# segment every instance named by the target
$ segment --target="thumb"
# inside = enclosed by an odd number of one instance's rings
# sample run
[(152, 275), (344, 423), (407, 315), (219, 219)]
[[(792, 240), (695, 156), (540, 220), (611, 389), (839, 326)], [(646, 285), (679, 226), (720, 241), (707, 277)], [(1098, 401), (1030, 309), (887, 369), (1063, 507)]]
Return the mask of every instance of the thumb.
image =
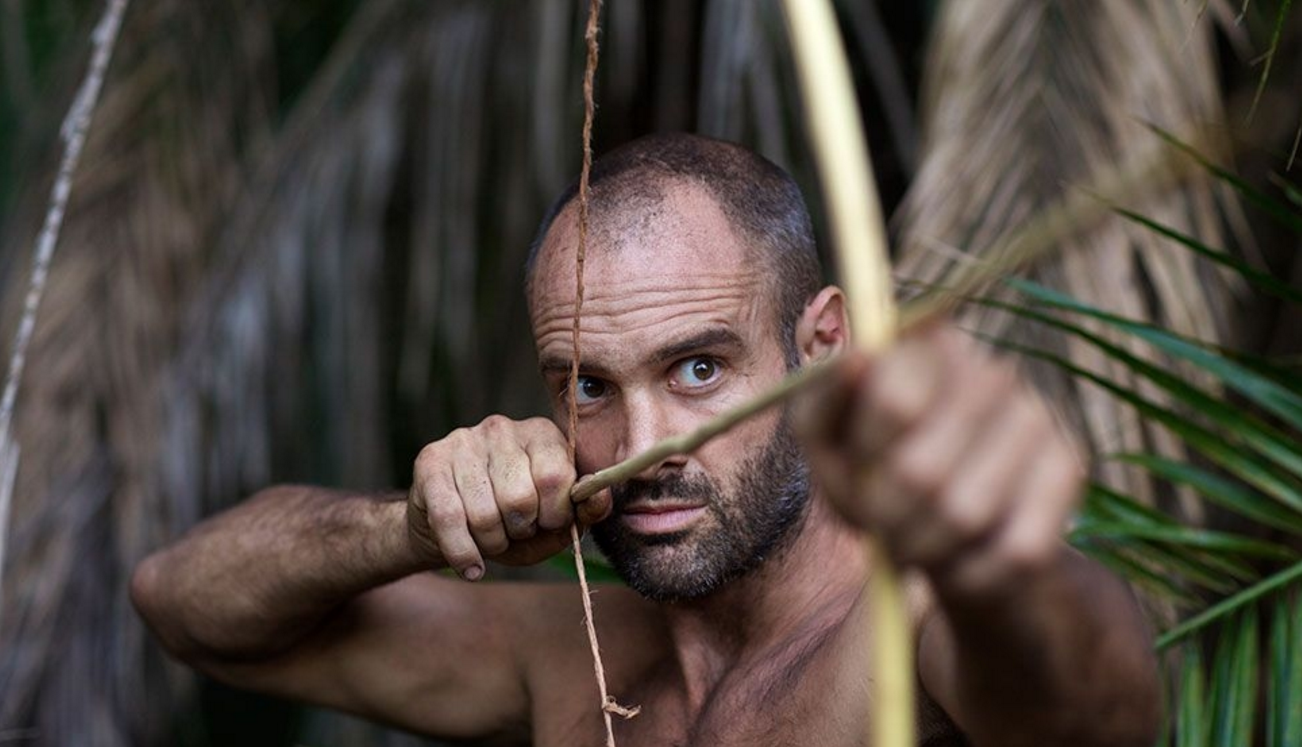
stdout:
[[(608, 518), (612, 511), (613, 500), (610, 489), (606, 488), (587, 498), (575, 503), (576, 516), (579, 523), (584, 526), (595, 524)], [(580, 483), (589, 478), (585, 477)]]

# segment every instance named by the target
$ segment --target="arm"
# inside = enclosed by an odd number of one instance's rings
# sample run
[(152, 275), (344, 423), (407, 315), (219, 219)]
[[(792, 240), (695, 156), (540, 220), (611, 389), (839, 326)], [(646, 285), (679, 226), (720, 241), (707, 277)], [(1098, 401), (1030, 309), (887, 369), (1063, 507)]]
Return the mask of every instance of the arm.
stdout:
[(1043, 564), (1022, 569), (999, 588), (977, 593), (963, 588), (937, 589), (939, 607), (924, 621), (919, 638), (919, 671), (925, 687), (977, 745), (1106, 745), (1148, 747), (1156, 740), (1159, 714), (1157, 670), (1148, 634), (1132, 595), (1123, 583), (1081, 555), (1063, 547)]
[(317, 627), (340, 604), (369, 590), (439, 564), (437, 558), (422, 557), (407, 539), (405, 495), (361, 496), (308, 487), (278, 487), (265, 490), (233, 509), (203, 523), (173, 545), (151, 555), (138, 566), (132, 580), (132, 599), (168, 649), (184, 659), (224, 658), (246, 660), (269, 657), (284, 651)]
[(812, 466), (831, 503), (851, 522), (876, 534), (897, 563), (922, 570), (933, 596), (919, 629), (919, 673), (924, 686), (976, 745), (1149, 745), (1155, 737), (1158, 717), (1158, 683), (1149, 634), (1126, 585), (1069, 548), (1061, 540), (1062, 529), (1079, 499), (1082, 477), (1077, 456), (1040, 401), (1020, 383), (1010, 364), (990, 359), (951, 329), (932, 327), (910, 335), (880, 357), (847, 359), (838, 379), (806, 402), (802, 419)]
[[(575, 476), (559, 431), (547, 420), (516, 422), (492, 417), (476, 428), (459, 430), (421, 451), (409, 495), (362, 496), (304, 487), (273, 488), (208, 521), (141, 563), (132, 578), (132, 600), (167, 648), (184, 661), (230, 683), (340, 708), (423, 732), (457, 738), (527, 736), (529, 705), (523, 674), (538, 641), (529, 642), (531, 598), (543, 590), (472, 585), (418, 571), (452, 566), (467, 580), (482, 577), (484, 557), (511, 563), (535, 563), (565, 546), (574, 511), (567, 496)], [(603, 495), (578, 507), (579, 521), (598, 518), (607, 509)]]

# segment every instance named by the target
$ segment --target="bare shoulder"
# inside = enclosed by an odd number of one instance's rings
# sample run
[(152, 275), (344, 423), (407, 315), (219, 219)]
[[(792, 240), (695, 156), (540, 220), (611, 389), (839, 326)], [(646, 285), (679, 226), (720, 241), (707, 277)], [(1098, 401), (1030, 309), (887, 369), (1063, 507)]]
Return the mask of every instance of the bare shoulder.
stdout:
[[(502, 603), (511, 609), (511, 616), (523, 620), (531, 635), (529, 649), (523, 654), (540, 682), (579, 670), (586, 673), (585, 679), (592, 680), (592, 652), (585, 625), (582, 593), (578, 584), (546, 583), (542, 584), (500, 584), (498, 590)], [(608, 678), (613, 682), (640, 674), (643, 668), (660, 660), (668, 644), (661, 608), (627, 588), (616, 584), (599, 584), (592, 587), (591, 601), (596, 632)]]

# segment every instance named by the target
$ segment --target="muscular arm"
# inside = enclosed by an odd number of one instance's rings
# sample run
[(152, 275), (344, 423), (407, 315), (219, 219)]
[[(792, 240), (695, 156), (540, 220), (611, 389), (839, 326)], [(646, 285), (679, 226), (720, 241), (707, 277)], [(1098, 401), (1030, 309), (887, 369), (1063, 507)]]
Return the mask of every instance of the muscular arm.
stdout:
[(976, 745), (1101, 745), (1146, 747), (1153, 742), (1159, 716), (1157, 672), (1144, 622), (1132, 595), (1123, 583), (1076, 552), (1062, 548), (1041, 567), (1021, 568), (1014, 579), (983, 591), (939, 585), (936, 611), (925, 619), (919, 635), (919, 671), (924, 686)]
[(951, 329), (934, 327), (915, 332), (875, 359), (852, 355), (826, 389), (806, 401), (801, 420), (811, 463), (831, 503), (852, 523), (876, 534), (897, 563), (917, 569), (928, 579), (934, 598), (920, 630), (919, 667), (924, 686), (978, 747), (1045, 744), (1096, 747), (1146, 746), (1156, 737), (1159, 689), (1149, 633), (1125, 584), (1062, 543), (1063, 526), (1079, 499), (1083, 480), (1078, 456), (1037, 397), (1021, 383), (1010, 363), (991, 359)]
[(179, 542), (148, 557), (135, 571), (132, 583), (132, 599), (165, 645), (180, 657), (193, 660), (216, 656), (238, 660), (266, 657), (280, 653), (314, 629), (346, 599), (434, 565), (418, 556), (407, 539), (405, 495), (357, 496), (316, 488), (288, 486), (264, 490), (239, 506), (196, 527)]
[[(493, 417), (474, 429), (462, 429), (427, 447), (417, 460), (410, 495), (364, 496), (306, 487), (273, 488), (208, 521), (141, 563), (132, 580), (131, 597), (145, 619), (176, 657), (232, 684), (339, 708), (421, 732), (449, 738), (527, 741), (530, 705), (525, 683), (533, 657), (546, 654), (549, 638), (536, 632), (536, 610), (545, 605), (546, 588), (473, 584), (420, 571), (451, 566), (468, 580), (481, 577), (485, 558), (520, 564), (538, 562), (566, 545), (575, 512), (567, 497), (575, 475), (560, 432), (546, 420), (518, 422)], [(595, 521), (608, 507), (603, 498), (578, 505), (579, 521)]]
[(413, 573), (439, 564), (416, 554), (407, 538), (405, 496), (358, 496), (305, 487), (284, 487), (265, 490), (238, 507), (203, 524), (173, 546), (145, 559), (133, 576), (132, 595), (138, 609), (170, 651), (185, 662), (230, 684), (334, 707), (418, 731), (450, 737), (502, 736), (526, 730), (527, 703), (513, 640), (503, 621), (511, 618), (501, 589)]

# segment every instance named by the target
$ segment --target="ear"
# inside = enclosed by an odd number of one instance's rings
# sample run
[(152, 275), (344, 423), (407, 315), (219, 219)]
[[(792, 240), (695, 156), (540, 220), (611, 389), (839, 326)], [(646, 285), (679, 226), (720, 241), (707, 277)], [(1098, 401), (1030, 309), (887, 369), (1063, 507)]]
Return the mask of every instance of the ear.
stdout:
[(837, 286), (826, 286), (806, 306), (796, 327), (796, 344), (800, 353), (802, 365), (827, 358), (845, 349), (850, 343), (850, 334), (843, 292)]

